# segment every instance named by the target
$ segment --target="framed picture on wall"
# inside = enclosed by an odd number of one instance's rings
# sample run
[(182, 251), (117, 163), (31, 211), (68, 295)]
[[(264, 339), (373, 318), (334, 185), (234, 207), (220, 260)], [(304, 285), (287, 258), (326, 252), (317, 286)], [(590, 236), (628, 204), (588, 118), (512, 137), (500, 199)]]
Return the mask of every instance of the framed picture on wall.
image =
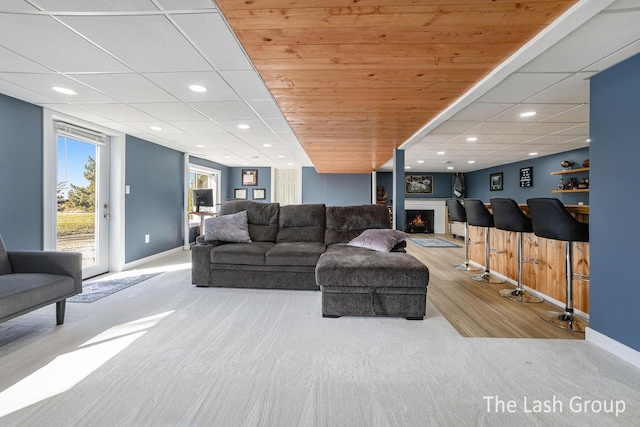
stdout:
[(433, 175), (405, 175), (405, 194), (433, 194)]
[(498, 173), (494, 173), (490, 174), (490, 191), (499, 191), (503, 190), (503, 174), (504, 173), (500, 172)]
[(257, 185), (257, 176), (258, 172), (257, 170), (249, 169), (243, 169), (242, 172), (242, 185), (245, 186), (253, 186)]
[(241, 189), (235, 189), (234, 192), (234, 198), (237, 199), (247, 199), (247, 189), (243, 188), (239, 188)]
[(266, 199), (266, 189), (261, 189), (253, 189), (253, 199), (256, 200), (262, 200)]
[(533, 185), (533, 167), (526, 167), (520, 169), (520, 178), (519, 183), (520, 187), (532, 187)]

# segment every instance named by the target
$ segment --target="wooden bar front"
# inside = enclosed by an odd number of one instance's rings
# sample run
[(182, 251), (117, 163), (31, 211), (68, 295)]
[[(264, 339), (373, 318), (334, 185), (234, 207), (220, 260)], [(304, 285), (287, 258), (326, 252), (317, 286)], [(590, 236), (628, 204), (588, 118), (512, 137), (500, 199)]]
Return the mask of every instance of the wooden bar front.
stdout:
[[(539, 264), (523, 263), (523, 284), (528, 287), (563, 303), (566, 302), (565, 261), (564, 242), (539, 237), (532, 233), (523, 233), (523, 259), (532, 258), (538, 260)], [(490, 245), (492, 249), (497, 249), (503, 252), (490, 254), (490, 266), (492, 271), (516, 281), (518, 269), (517, 260), (517, 233), (490, 227)], [(478, 244), (470, 244), (470, 260), (481, 265), (485, 264), (484, 227), (469, 226), (469, 238), (471, 242), (478, 242)], [(589, 242), (573, 242), (573, 274), (589, 274)], [(574, 308), (585, 313), (589, 313), (589, 282), (574, 279), (573, 287)], [(567, 208), (579, 221), (588, 222), (588, 206), (568, 206)], [(526, 204), (522, 209), (527, 213)]]

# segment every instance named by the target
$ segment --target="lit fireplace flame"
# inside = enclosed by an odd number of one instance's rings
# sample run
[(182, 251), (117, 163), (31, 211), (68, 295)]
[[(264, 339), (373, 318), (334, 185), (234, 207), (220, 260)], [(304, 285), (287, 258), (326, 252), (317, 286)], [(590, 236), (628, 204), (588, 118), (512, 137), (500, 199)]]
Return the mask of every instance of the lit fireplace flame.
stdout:
[(421, 217), (421, 214), (417, 214), (414, 218), (410, 223), (411, 225), (418, 226), (424, 226), (425, 224)]

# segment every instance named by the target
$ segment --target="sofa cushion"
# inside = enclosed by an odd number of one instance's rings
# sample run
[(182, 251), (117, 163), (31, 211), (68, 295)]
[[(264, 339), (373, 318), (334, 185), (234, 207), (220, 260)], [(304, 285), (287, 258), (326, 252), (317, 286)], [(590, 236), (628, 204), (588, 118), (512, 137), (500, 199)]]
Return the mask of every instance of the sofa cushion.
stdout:
[(250, 237), (253, 242), (275, 242), (278, 229), (279, 203), (263, 203), (251, 201), (239, 200), (241, 201), (231, 201), (225, 202), (221, 205), (220, 216), (236, 213), (246, 209), (248, 217), (249, 233)]
[(326, 207), (326, 219), (325, 244), (346, 243), (358, 236), (367, 229), (387, 228), (391, 228), (391, 222), (387, 206), (385, 205), (364, 205), (360, 206)]
[(211, 264), (217, 264), (253, 265), (264, 265), (266, 253), (274, 246), (274, 243), (266, 242), (254, 242), (252, 243), (230, 243), (221, 245), (216, 247), (211, 250)]
[(12, 274), (0, 276), (0, 318), (4, 317), (6, 313), (17, 313), (48, 302), (54, 302), (64, 295), (69, 295), (75, 294), (74, 279), (69, 276), (35, 273), (16, 273)]
[(348, 245), (358, 247), (369, 249), (381, 252), (388, 252), (401, 242), (403, 242), (408, 236), (408, 234), (404, 232), (392, 229), (369, 229), (364, 231), (357, 237), (348, 242)]
[(326, 223), (325, 218), (326, 205), (322, 204), (308, 204), (306, 205), (288, 205), (280, 207), (279, 220), (279, 228), (275, 242), (317, 242), (324, 243), (324, 236)]
[(0, 237), (0, 275), (8, 274), (12, 273), (12, 270), (9, 258), (1, 236)]
[(282, 242), (275, 245), (266, 253), (265, 265), (292, 266), (315, 266), (321, 254), (325, 251), (326, 247), (324, 243), (316, 242)]
[(218, 240), (224, 242), (247, 243), (251, 242), (248, 229), (247, 211), (242, 211), (237, 213), (205, 219), (205, 240)]

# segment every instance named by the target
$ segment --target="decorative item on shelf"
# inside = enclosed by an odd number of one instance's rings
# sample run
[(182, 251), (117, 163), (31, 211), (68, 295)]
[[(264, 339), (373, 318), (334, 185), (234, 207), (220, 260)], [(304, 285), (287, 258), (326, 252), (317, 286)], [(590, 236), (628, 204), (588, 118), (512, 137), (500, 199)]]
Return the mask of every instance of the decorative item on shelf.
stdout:
[(563, 178), (560, 178), (560, 181), (557, 188), (559, 189), (557, 190), (563, 190), (565, 189), (565, 185), (564, 180)]
[(580, 182), (577, 187), (579, 189), (586, 189), (588, 188), (588, 184), (586, 179), (583, 178)]
[(568, 160), (564, 160), (563, 162), (562, 160), (561, 166), (564, 168), (570, 168), (573, 163), (574, 162), (572, 162)]
[(587, 159), (582, 162), (582, 166), (585, 168), (589, 168), (589, 159)]
[(566, 186), (567, 191), (568, 190), (572, 190), (573, 188), (573, 178), (570, 178)]

